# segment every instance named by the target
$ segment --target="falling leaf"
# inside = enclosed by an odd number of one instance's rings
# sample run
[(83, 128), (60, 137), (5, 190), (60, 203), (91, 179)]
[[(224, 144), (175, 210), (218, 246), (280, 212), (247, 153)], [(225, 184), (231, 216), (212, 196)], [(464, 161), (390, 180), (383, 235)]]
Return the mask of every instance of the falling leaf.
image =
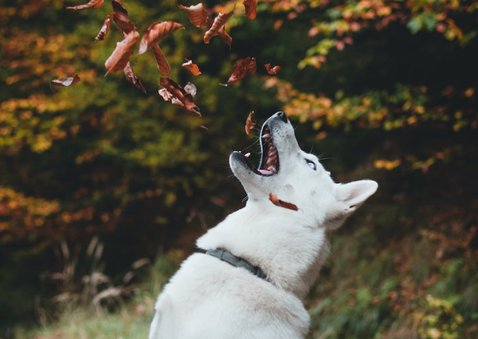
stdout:
[(193, 84), (189, 83), (183, 88), (171, 79), (163, 77), (160, 80), (160, 84), (164, 87), (157, 92), (160, 94), (165, 101), (170, 101), (174, 104), (182, 107), (199, 115), (201, 114), (197, 105), (195, 104), (192, 93), (196, 94), (196, 88)]
[(124, 34), (128, 34), (132, 31), (136, 31), (137, 30), (135, 26), (129, 18), (127, 10), (126, 10), (118, 0), (113, 0), (112, 3), (113, 11), (114, 9), (113, 16), (113, 20), (118, 27)]
[(197, 27), (205, 30), (210, 27), (210, 18), (208, 13), (208, 9), (201, 3), (197, 3), (199, 4), (193, 5), (188, 7), (183, 5), (179, 5), (178, 8), (181, 10), (186, 11), (189, 20), (193, 25)]
[(159, 23), (154, 23), (149, 26), (147, 30), (144, 34), (141, 40), (138, 54), (142, 54), (153, 44), (154, 44), (176, 30), (183, 28), (185, 27), (181, 24), (173, 21), (166, 21)]
[(184, 88), (185, 92), (192, 95), (194, 97), (197, 93), (197, 88), (193, 83), (189, 82), (184, 86)]
[(255, 73), (256, 69), (256, 62), (255, 58), (251, 57), (247, 57), (242, 59), (237, 60), (235, 64), (234, 65), (232, 73), (229, 78), (227, 82), (226, 86), (231, 85), (243, 79), (247, 74), (251, 74)]
[(270, 63), (268, 63), (264, 65), (264, 66), (266, 70), (269, 75), (276, 75), (280, 70), (282, 68), (278, 65), (272, 67)]
[(139, 33), (134, 30), (127, 34), (121, 42), (118, 42), (114, 51), (105, 62), (105, 66), (108, 73), (119, 71), (124, 69), (129, 61), (134, 49), (135, 45), (139, 39)]
[(274, 205), (288, 209), (296, 211), (298, 211), (298, 207), (294, 204), (280, 200), (277, 196), (272, 193), (269, 194), (269, 199)]
[(60, 79), (55, 79), (51, 81), (52, 86), (53, 85), (65, 87), (68, 87), (76, 83), (80, 80), (80, 77), (76, 74), (73, 76)]
[(255, 124), (252, 119), (253, 119), (254, 113), (254, 111), (251, 111), (248, 116), (246, 120), (245, 127), (245, 131), (246, 135), (250, 135), (251, 132), (255, 126)]
[(100, 30), (95, 38), (96, 41), (104, 40), (105, 38), (108, 34), (110, 30), (111, 21), (113, 16), (113, 14), (110, 14), (105, 20)]
[(243, 0), (243, 4), (245, 8), (245, 14), (248, 19), (253, 20), (256, 18), (256, 13), (257, 1), (255, 0)]
[(66, 7), (67, 10), (78, 11), (86, 9), (95, 8), (99, 8), (104, 2), (104, 0), (90, 0), (89, 2), (81, 5), (74, 6), (70, 6)]
[(139, 89), (143, 92), (146, 93), (146, 90), (144, 86), (140, 80), (134, 73), (130, 63), (129, 61), (124, 68), (123, 70), (126, 77), (129, 82), (130, 82)]
[(171, 69), (169, 64), (163, 52), (159, 46), (160, 45), (154, 44), (153, 44), (151, 48), (152, 48), (157, 64), (157, 66), (160, 72), (161, 72), (165, 75), (169, 75), (171, 71)]
[(181, 65), (185, 68), (195, 76), (202, 74), (198, 66), (198, 65), (193, 63), (192, 60), (189, 60), (185, 62)]
[(233, 12), (232, 10), (231, 12), (227, 13), (219, 13), (214, 20), (210, 28), (205, 32), (203, 40), (207, 45), (213, 37), (216, 36), (220, 34), (219, 32), (221, 31), (228, 19), (232, 16)]
[(230, 48), (232, 44), (232, 38), (226, 31), (225, 26), (221, 26), (223, 27), (218, 31), (218, 35)]
[(162, 88), (158, 90), (158, 94), (163, 98), (163, 100), (167, 102), (172, 100), (174, 96), (165, 88)]

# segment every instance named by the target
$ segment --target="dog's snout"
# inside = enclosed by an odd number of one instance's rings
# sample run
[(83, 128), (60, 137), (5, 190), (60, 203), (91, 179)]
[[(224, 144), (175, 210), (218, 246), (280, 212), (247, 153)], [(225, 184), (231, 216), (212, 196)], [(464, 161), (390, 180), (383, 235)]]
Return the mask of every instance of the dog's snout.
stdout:
[(282, 120), (283, 122), (287, 123), (288, 121), (286, 114), (282, 111), (280, 111), (276, 113), (276, 116)]

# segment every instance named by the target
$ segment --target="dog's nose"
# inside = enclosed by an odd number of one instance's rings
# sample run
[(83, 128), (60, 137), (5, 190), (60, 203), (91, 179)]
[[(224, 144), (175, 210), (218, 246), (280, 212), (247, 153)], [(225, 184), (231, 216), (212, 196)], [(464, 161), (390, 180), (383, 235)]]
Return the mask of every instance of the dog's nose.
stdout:
[(280, 118), (283, 122), (287, 123), (288, 121), (286, 114), (282, 111), (280, 111), (276, 113), (276, 116)]

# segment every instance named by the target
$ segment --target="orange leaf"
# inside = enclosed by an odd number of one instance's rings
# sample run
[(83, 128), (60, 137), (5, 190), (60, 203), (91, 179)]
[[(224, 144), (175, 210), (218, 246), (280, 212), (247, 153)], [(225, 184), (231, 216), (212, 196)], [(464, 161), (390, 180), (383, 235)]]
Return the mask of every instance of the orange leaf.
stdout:
[(55, 79), (50, 82), (52, 83), (50, 84), (64, 87), (68, 87), (76, 83), (80, 80), (80, 77), (76, 74), (72, 77), (68, 77), (61, 79)]
[(192, 60), (189, 60), (184, 63), (181, 65), (185, 68), (195, 76), (202, 74), (198, 66), (198, 65), (193, 63)]
[(114, 9), (113, 16), (113, 20), (118, 27), (124, 34), (128, 34), (132, 31), (136, 31), (137, 30), (135, 26), (129, 18), (127, 10), (126, 10), (118, 0), (113, 0), (112, 3), (113, 11)]
[(280, 200), (277, 196), (272, 193), (269, 194), (269, 199), (274, 205), (288, 209), (296, 211), (298, 211), (298, 207), (294, 204)]
[(115, 50), (113, 52), (105, 62), (105, 66), (107, 71), (107, 74), (111, 72), (115, 72), (119, 70), (123, 70), (128, 62), (133, 52), (135, 45), (139, 39), (139, 33), (134, 30), (124, 36), (126, 37), (122, 41), (117, 43)]
[(233, 67), (233, 71), (228, 80), (226, 86), (233, 84), (240, 81), (241, 80), (248, 74), (252, 74), (256, 72), (256, 62), (255, 58), (251, 57), (247, 57), (242, 59), (237, 60)]
[(107, 18), (105, 20), (100, 30), (95, 38), (96, 41), (104, 40), (105, 38), (108, 34), (110, 30), (111, 20), (113, 16), (113, 14), (109, 14)]
[(269, 75), (276, 75), (280, 70), (282, 68), (278, 65), (272, 67), (270, 63), (268, 63), (264, 65), (264, 66), (266, 70)]
[(132, 83), (132, 84), (143, 92), (146, 93), (146, 90), (139, 78), (135, 75), (131, 66), (130, 62), (128, 62), (124, 68), (123, 70), (126, 77), (128, 81)]
[(154, 44), (168, 35), (178, 29), (185, 28), (182, 24), (172, 21), (166, 21), (159, 23), (154, 23), (150, 25), (144, 34), (141, 40), (138, 54), (142, 54), (153, 44)]
[(210, 26), (210, 18), (208, 13), (208, 9), (201, 3), (197, 3), (199, 4), (193, 5), (188, 7), (183, 5), (179, 5), (178, 8), (181, 10), (186, 11), (189, 20), (192, 24), (198, 28), (204, 29), (208, 29)]
[(170, 75), (171, 70), (170, 66), (162, 50), (159, 45), (153, 43), (152, 48), (153, 52), (156, 60), (159, 71), (166, 75)]
[(257, 17), (256, 16), (257, 0), (243, 0), (243, 4), (245, 8), (245, 14), (248, 19), (253, 20)]
[(215, 36), (220, 34), (219, 32), (224, 26), (228, 19), (232, 16), (233, 12), (232, 11), (228, 13), (219, 13), (214, 20), (210, 28), (205, 32), (203, 40), (207, 44), (210, 42), (211, 38)]
[(250, 135), (251, 132), (255, 126), (255, 124), (252, 119), (253, 119), (254, 113), (254, 111), (251, 111), (248, 116), (246, 120), (245, 127), (245, 131), (246, 135)]
[(77, 11), (86, 9), (95, 8), (99, 8), (104, 2), (104, 0), (90, 0), (89, 2), (81, 5), (73, 6), (69, 6), (65, 8), (68, 10)]
[(171, 79), (163, 77), (160, 80), (160, 84), (164, 87), (158, 91), (159, 95), (166, 101), (170, 101), (174, 104), (185, 108), (186, 109), (199, 115), (201, 115), (199, 108), (195, 103), (193, 97), (196, 93), (196, 88), (193, 84), (189, 83), (183, 88)]

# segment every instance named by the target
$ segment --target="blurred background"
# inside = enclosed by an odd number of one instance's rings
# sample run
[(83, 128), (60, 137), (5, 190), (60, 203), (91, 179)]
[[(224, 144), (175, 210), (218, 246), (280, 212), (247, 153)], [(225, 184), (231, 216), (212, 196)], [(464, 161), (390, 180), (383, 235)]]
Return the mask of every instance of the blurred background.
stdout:
[[(108, 0), (99, 8), (74, 13), (64, 8), (82, 1), (37, 0), (4, 1), (0, 2), (0, 160), (0, 338), (145, 338), (157, 293), (182, 260), (194, 250), (194, 239), (244, 204), (244, 193), (227, 166), (231, 150), (246, 150), (256, 158), (259, 147), (254, 136), (246, 137), (243, 123), (252, 109), (258, 126), (272, 113), (283, 109), (293, 122), (302, 147), (319, 155), (338, 183), (369, 177), (379, 182), (379, 190), (332, 238), (332, 254), (306, 301), (312, 320), (310, 338), (478, 338), (478, 1), (409, 0), (405, 1), (259, 0), (256, 21), (244, 17), (242, 2), (206, 2), (207, 7), (236, 8), (227, 26), (233, 40), (231, 50), (219, 37), (204, 45), (201, 32), (189, 23), (185, 12), (178, 10), (176, 1), (121, 1), (141, 34), (152, 22), (175, 20), (186, 26), (159, 43), (172, 67), (171, 78), (183, 86), (190, 80), (199, 88), (196, 100), (203, 117), (164, 102), (157, 94), (159, 75), (152, 53), (131, 56), (132, 67), (147, 89), (146, 95), (127, 82), (121, 72), (105, 75), (104, 62), (123, 35), (114, 27), (104, 42), (93, 40), (112, 7)], [(230, 87), (218, 86), (228, 80), (235, 60), (250, 56), (257, 58), (257, 73)], [(78, 73), (81, 82), (65, 88), (52, 87), (49, 81)], [(199, 65), (203, 74), (195, 78), (180, 65), (189, 58)], [(282, 66), (276, 77), (266, 74), (264, 63)]]

